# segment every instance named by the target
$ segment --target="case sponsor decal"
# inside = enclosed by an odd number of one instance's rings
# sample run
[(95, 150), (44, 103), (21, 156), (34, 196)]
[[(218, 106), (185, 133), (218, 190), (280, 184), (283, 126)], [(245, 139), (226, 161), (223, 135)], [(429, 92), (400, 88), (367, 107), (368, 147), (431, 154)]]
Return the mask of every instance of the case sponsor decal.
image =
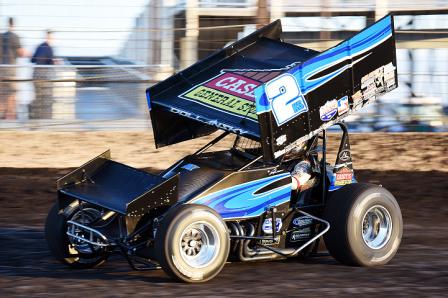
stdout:
[(214, 79), (206, 83), (204, 86), (235, 96), (254, 102), (254, 89), (261, 84), (256, 81), (238, 74), (230, 72), (222, 74)]
[(330, 100), (332, 101), (327, 101), (324, 105), (320, 107), (319, 111), (320, 115), (320, 119), (325, 122), (331, 120), (336, 114), (338, 110), (338, 101), (336, 100)]
[(269, 70), (222, 70), (220, 74), (212, 78), (193, 87), (178, 97), (185, 99), (190, 100), (200, 104), (236, 115), (257, 121), (258, 118), (256, 113), (254, 89), (280, 73), (279, 71)]
[(349, 105), (348, 96), (344, 96), (338, 100), (338, 114), (339, 116), (344, 114), (349, 111)]
[(337, 186), (341, 186), (352, 183), (353, 175), (353, 171), (347, 167), (343, 167), (335, 173), (335, 178), (334, 185)]

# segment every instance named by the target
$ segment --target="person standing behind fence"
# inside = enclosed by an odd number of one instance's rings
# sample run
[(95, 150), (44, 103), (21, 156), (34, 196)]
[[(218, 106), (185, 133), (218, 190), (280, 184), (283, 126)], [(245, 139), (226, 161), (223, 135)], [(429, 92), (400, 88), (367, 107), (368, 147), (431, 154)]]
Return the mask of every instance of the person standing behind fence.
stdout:
[(16, 90), (16, 86), (13, 80), (16, 79), (16, 67), (7, 65), (15, 65), (18, 57), (26, 57), (26, 50), (21, 45), (20, 40), (17, 34), (13, 32), (14, 28), (14, 22), (13, 18), (8, 18), (8, 31), (4, 32), (0, 37), (0, 63), (2, 64), (0, 67), (0, 119), (16, 119), (16, 101), (15, 96)]
[(31, 60), (31, 62), (37, 65), (34, 69), (33, 75), (35, 94), (35, 99), (29, 104), (29, 119), (52, 119), (53, 94), (53, 85), (52, 81), (54, 74), (52, 67), (44, 67), (55, 64), (55, 59), (52, 46), (53, 37), (51, 31), (46, 31), (46, 40), (38, 46)]

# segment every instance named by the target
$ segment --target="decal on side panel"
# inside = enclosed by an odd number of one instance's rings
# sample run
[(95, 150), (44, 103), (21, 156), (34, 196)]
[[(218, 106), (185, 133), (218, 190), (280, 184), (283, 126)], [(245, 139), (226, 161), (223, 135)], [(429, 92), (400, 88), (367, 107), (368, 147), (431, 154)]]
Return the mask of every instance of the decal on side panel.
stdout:
[(303, 113), (308, 111), (308, 106), (301, 92), (298, 84), (294, 76), (288, 73), (286, 73), (268, 82), (266, 85), (265, 91), (268, 99), (271, 103), (272, 110), (277, 123), (279, 126), (287, 122), (291, 119)]
[[(283, 173), (274, 176), (270, 176), (241, 184), (217, 191), (191, 201), (190, 203), (200, 204), (208, 206), (215, 210), (221, 215), (223, 219), (256, 217), (264, 213), (269, 206), (277, 206), (290, 200), (291, 192), (291, 182), (272, 189), (266, 188), (266, 186), (277, 182), (291, 175), (288, 173)], [(258, 191), (265, 188), (270, 190), (263, 192)]]

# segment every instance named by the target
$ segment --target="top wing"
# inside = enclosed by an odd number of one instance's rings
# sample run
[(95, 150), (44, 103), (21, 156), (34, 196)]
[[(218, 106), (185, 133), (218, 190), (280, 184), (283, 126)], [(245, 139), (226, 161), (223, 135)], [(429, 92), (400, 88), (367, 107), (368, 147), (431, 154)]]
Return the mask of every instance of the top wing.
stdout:
[(316, 51), (285, 43), (280, 40), (282, 30), (279, 19), (272, 23), (163, 81), (147, 89), (147, 95), (156, 146), (160, 147), (209, 134), (217, 129), (221, 129), (259, 141), (262, 143), (264, 159), (268, 161), (279, 157), (299, 143), (303, 142), (352, 113), (366, 104), (374, 101), (376, 97), (397, 87), (396, 55), (393, 22), (393, 17), (389, 15), (334, 47), (320, 53)]
[(256, 98), (256, 108), (259, 120), (261, 138), (264, 142), (263, 146), (265, 158), (271, 160), (279, 157), (297, 144), (305, 141), (335, 123), (341, 121), (347, 116), (363, 106), (375, 100), (377, 96), (397, 88), (396, 54), (393, 21), (393, 17), (388, 15), (356, 35), (288, 70), (259, 87), (255, 90)]
[(276, 21), (223, 49), (147, 90), (147, 96), (151, 111), (151, 118), (157, 147), (164, 146), (208, 134), (218, 129), (222, 129), (257, 140), (260, 140), (260, 130), (255, 105), (255, 89), (293, 66), (298, 64), (315, 55), (316, 51), (299, 47), (280, 41), (281, 31), (280, 21)]

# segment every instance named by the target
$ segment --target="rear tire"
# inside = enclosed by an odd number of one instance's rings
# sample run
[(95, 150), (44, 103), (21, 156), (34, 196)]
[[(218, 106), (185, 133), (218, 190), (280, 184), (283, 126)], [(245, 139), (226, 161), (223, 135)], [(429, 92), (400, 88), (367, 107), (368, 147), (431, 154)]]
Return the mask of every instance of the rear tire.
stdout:
[(394, 257), (400, 244), (402, 236), (402, 216), (398, 203), (392, 194), (384, 188), (375, 185), (359, 183), (347, 185), (336, 191), (330, 197), (324, 212), (324, 217), (330, 224), (330, 229), (324, 236), (326, 247), (334, 258), (344, 264), (360, 266), (373, 266), (386, 264)]
[(64, 209), (60, 209), (58, 202), (55, 203), (48, 214), (45, 225), (45, 235), (49, 249), (55, 258), (62, 263), (72, 268), (84, 269), (97, 267), (106, 261), (108, 254), (104, 253), (96, 254), (79, 254), (70, 242), (66, 233), (67, 229), (67, 221), (71, 219), (78, 210), (78, 205), (75, 201)]
[(175, 280), (192, 283), (205, 282), (215, 277), (222, 269), (229, 255), (230, 241), (228, 230), (226, 225), (219, 215), (212, 209), (206, 206), (191, 204), (185, 204), (170, 210), (161, 223), (157, 231), (155, 242), (155, 247), (156, 257), (161, 266), (166, 273)]

